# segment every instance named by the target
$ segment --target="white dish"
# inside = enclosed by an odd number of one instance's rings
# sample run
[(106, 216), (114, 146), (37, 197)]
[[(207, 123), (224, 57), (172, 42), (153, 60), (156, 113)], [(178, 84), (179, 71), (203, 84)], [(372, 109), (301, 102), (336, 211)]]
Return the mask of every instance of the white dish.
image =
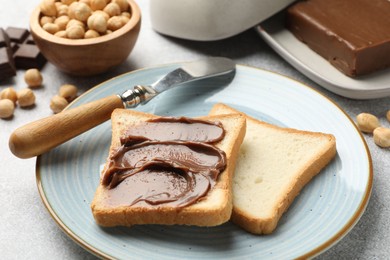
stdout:
[[(99, 182), (100, 166), (105, 163), (111, 140), (111, 124), (107, 122), (89, 131), (38, 157), (36, 170), (38, 188), (44, 204), (52, 216), (65, 233), (86, 249), (103, 258), (130, 259), (281, 259), (308, 258), (319, 254), (333, 245), (345, 235), (357, 223), (364, 211), (371, 193), (373, 178), (371, 157), (364, 139), (350, 118), (333, 102), (309, 87), (288, 78), (266, 71), (238, 65), (234, 81), (228, 82), (220, 78), (211, 78), (191, 83), (165, 92), (137, 110), (162, 115), (183, 116), (193, 116), (206, 115), (215, 103), (223, 102), (261, 120), (277, 125), (312, 131), (321, 131), (334, 134), (337, 140), (337, 156), (328, 166), (305, 187), (286, 213), (282, 217), (277, 228), (273, 234), (265, 236), (257, 236), (249, 234), (231, 223), (209, 228), (178, 226), (148, 225), (131, 227), (101, 228), (95, 223), (91, 212), (90, 205)], [(119, 76), (92, 89), (73, 102), (69, 107), (74, 107), (116, 93), (121, 93), (132, 86), (150, 84), (179, 65), (170, 65), (137, 71)]]
[(388, 97), (390, 96), (390, 69), (386, 69), (366, 76), (356, 78), (352, 78), (345, 75), (332, 66), (327, 60), (323, 58), (313, 51), (306, 45), (300, 41), (288, 30), (284, 27), (284, 13), (283, 11), (263, 22), (255, 28), (262, 38), (280, 55), (288, 62), (298, 70), (309, 78), (330, 91), (342, 96), (355, 99), (370, 99)]

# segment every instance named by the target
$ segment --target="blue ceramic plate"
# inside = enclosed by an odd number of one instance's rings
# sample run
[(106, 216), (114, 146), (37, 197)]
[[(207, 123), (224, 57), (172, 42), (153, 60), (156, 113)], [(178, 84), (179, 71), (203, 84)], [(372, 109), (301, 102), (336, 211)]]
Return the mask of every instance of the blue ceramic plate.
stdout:
[[(206, 115), (215, 102), (222, 102), (257, 118), (276, 125), (312, 131), (320, 131), (334, 134), (337, 139), (337, 157), (323, 171), (306, 186), (282, 218), (277, 229), (272, 235), (262, 236), (251, 235), (231, 223), (211, 228), (154, 225), (136, 226), (129, 228), (101, 228), (95, 224), (90, 209), (90, 205), (99, 182), (100, 169), (107, 156), (111, 138), (111, 127), (109, 121), (77, 137), (55, 149), (39, 157), (37, 161), (37, 180), (40, 194), (49, 212), (64, 232), (86, 249), (99, 256), (107, 258), (156, 259), (229, 259), (236, 258), (277, 259), (315, 256), (332, 246), (346, 234), (356, 223), (363, 213), (370, 196), (373, 178), (371, 158), (364, 139), (348, 116), (334, 103), (314, 90), (300, 83), (277, 74), (245, 66), (237, 66), (236, 75), (232, 81), (228, 81), (224, 78), (216, 78), (195, 82), (163, 93), (147, 104), (137, 109), (160, 115), (174, 115), (195, 116)], [(69, 107), (74, 107), (116, 93), (120, 93), (136, 84), (150, 84), (172, 69), (177, 68), (178, 63), (155, 68), (141, 70), (119, 76), (92, 89), (73, 102)]]

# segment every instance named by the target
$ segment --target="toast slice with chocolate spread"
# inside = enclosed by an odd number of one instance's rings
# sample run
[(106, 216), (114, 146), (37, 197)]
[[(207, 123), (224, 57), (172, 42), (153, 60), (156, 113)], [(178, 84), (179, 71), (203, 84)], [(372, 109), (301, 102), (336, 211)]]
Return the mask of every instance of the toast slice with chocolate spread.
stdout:
[[(233, 179), (233, 209), (231, 221), (249, 232), (256, 234), (269, 234), (274, 231), (282, 215), (289, 207), (305, 185), (329, 163), (336, 154), (336, 141), (333, 135), (324, 133), (312, 132), (280, 127), (246, 116), (247, 120), (246, 136), (241, 146)], [(210, 115), (218, 115), (240, 112), (223, 104), (217, 104), (210, 110)]]
[[(236, 114), (209, 116), (195, 119), (182, 118), (172, 123), (169, 119), (133, 110), (117, 109), (112, 114), (112, 139), (108, 157), (100, 178), (100, 182), (91, 205), (92, 213), (97, 224), (107, 227), (118, 226), (129, 226), (141, 224), (153, 224), (211, 226), (219, 225), (226, 222), (230, 219), (232, 210), (232, 178), (239, 149), (245, 135), (246, 127), (246, 121), (244, 115)], [(221, 128), (223, 133), (218, 138)], [(171, 132), (174, 137), (170, 137)]]

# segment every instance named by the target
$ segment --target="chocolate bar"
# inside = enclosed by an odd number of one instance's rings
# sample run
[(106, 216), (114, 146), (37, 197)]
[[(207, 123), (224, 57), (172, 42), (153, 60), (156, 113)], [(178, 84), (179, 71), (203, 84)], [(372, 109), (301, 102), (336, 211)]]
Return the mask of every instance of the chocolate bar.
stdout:
[(297, 38), (305, 43), (313, 50), (326, 59), (335, 67), (348, 76), (355, 76), (364, 75), (385, 68), (390, 67), (390, 2), (386, 0), (310, 0), (300, 2), (290, 7), (287, 12), (287, 27)]
[(34, 68), (41, 69), (46, 62), (46, 60), (41, 53), (39, 49), (35, 44), (31, 35), (28, 30), (21, 28), (12, 27), (8, 27), (6, 31), (0, 28), (0, 80), (2, 80), (16, 75), (16, 69), (27, 69)]

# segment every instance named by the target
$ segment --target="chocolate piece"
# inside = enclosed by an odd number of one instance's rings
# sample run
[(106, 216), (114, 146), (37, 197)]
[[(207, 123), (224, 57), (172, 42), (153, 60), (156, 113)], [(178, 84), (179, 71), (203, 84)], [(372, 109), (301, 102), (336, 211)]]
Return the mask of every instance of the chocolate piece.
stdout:
[(6, 32), (11, 41), (19, 43), (23, 43), (27, 38), (30, 34), (28, 30), (27, 29), (12, 27), (8, 27), (6, 30)]
[(0, 81), (11, 77), (16, 75), (16, 71), (13, 63), (12, 56), (8, 47), (1, 47), (0, 50)]
[(289, 8), (287, 14), (287, 27), (297, 38), (305, 43), (316, 52), (325, 58), (334, 66), (342, 72), (349, 76), (355, 76), (367, 74), (390, 66), (390, 2), (386, 0), (308, 0), (296, 4)]
[(5, 32), (1, 27), (0, 30), (0, 80), (4, 80), (5, 79), (16, 75), (16, 71), (12, 55), (11, 44), (7, 34)]
[(35, 45), (35, 42), (31, 34), (29, 34), (29, 35), (25, 41), (25, 44), (31, 44)]
[(18, 50), (14, 53), (14, 58), (15, 64), (18, 69), (27, 69), (34, 68), (41, 69), (47, 60), (44, 57), (41, 53), (39, 49), (36, 45), (26, 44), (22, 44)]
[(19, 45), (17, 43), (13, 42), (11, 42), (10, 46), (12, 53), (14, 53), (19, 49)]

